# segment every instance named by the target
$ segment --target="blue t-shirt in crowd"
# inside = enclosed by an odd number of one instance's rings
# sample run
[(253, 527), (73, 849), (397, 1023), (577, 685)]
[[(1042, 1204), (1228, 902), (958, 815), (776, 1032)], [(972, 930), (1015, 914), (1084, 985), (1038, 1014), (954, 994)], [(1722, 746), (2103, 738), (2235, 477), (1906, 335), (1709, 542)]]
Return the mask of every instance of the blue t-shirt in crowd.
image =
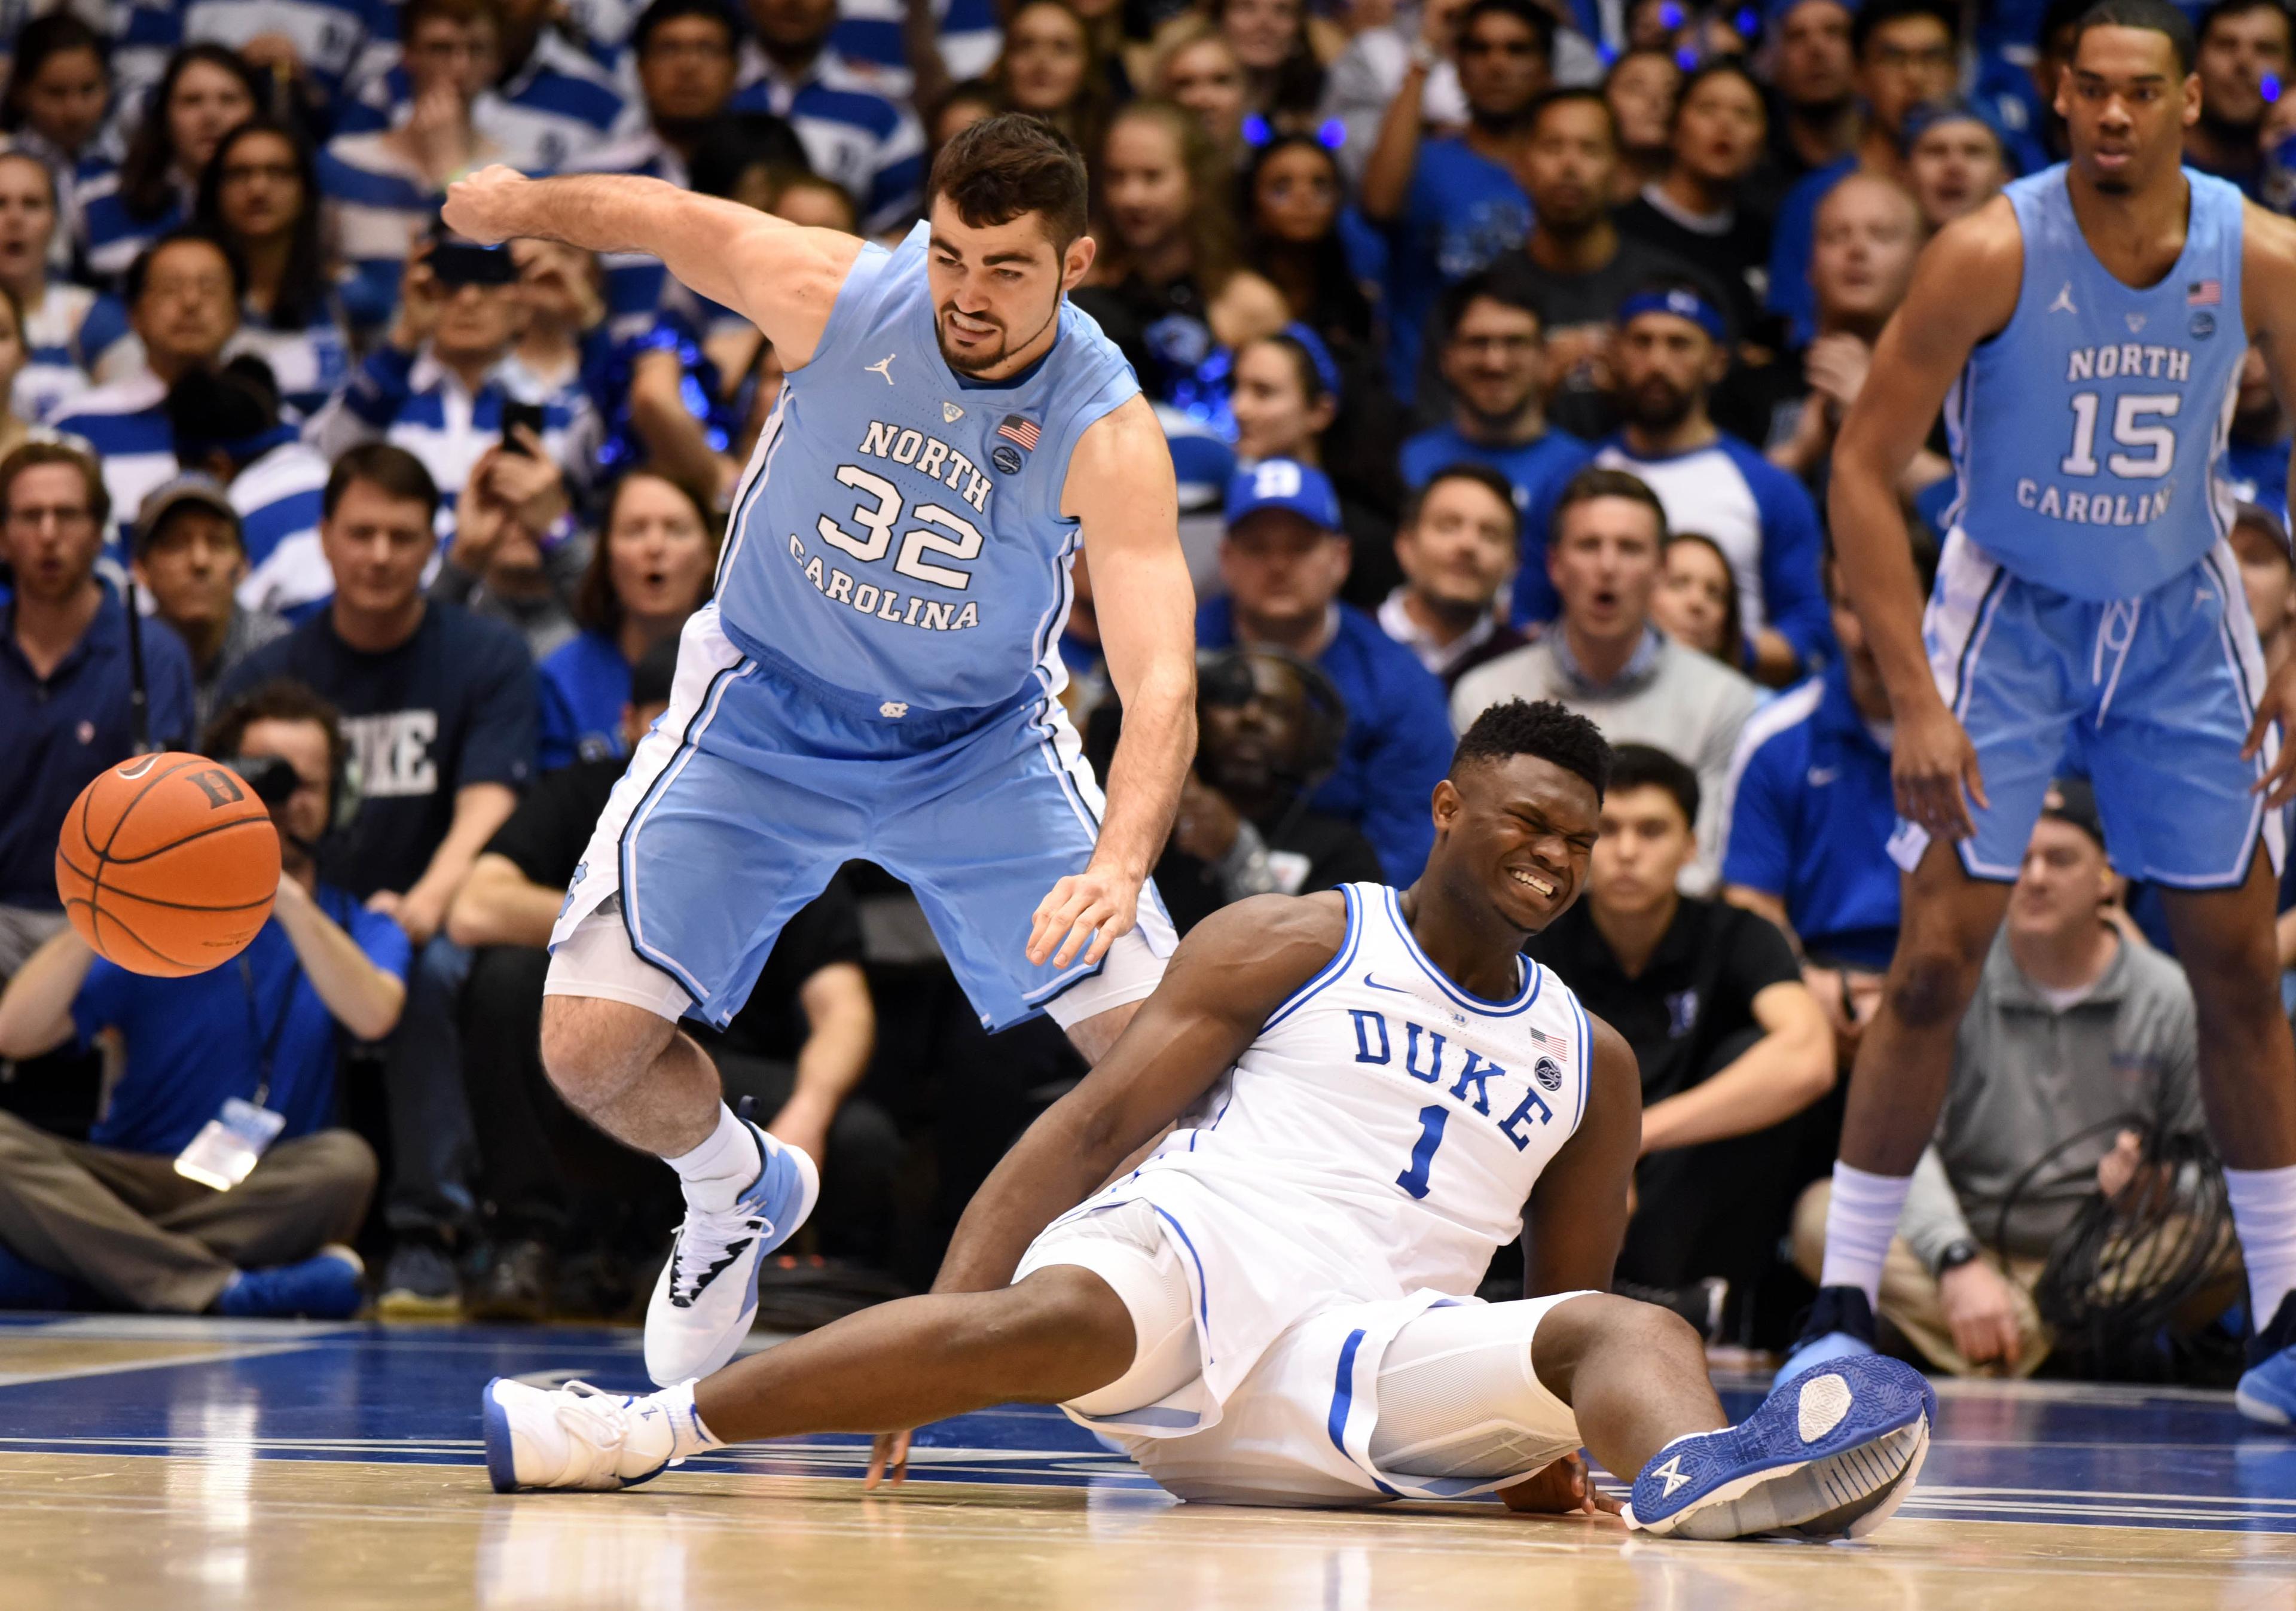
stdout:
[(2292, 445), (2289, 437), (2284, 436), (2267, 443), (2226, 441), (2220, 466), (2221, 476), (2231, 484), (2235, 498), (2258, 505), (2285, 518), (2287, 514), (2287, 491)]
[(336, 705), (357, 768), (361, 804), (350, 828), (332, 839), (323, 858), (322, 875), (363, 900), (381, 890), (403, 892), (419, 880), (451, 825), (457, 790), (488, 782), (521, 789), (532, 776), (537, 740), (535, 676), (522, 640), (511, 627), (435, 601), (426, 605), (418, 629), (398, 647), (375, 653), (353, 648), (337, 637), (330, 610), (252, 653), (226, 676), (218, 698), (223, 702), (275, 677), (294, 677)]
[(1401, 217), (1395, 221), (1387, 293), (1390, 315), (1389, 374), (1398, 395), (1409, 400), (1418, 371), (1423, 327), (1443, 288), (1472, 275), (1523, 242), (1532, 226), (1530, 201), (1510, 169), (1473, 152), (1462, 138), (1426, 140), (1421, 146)]
[[(1354, 822), (1377, 851), (1390, 884), (1400, 886), (1417, 879), (1433, 843), (1430, 801), (1432, 787), (1447, 771), (1455, 747), (1445, 687), (1409, 650), (1387, 637), (1372, 617), (1349, 606), (1337, 604), (1338, 630), (1316, 662), (1334, 683), (1349, 712), (1339, 765), (1310, 799), (1312, 809)], [(1203, 604), (1196, 619), (1199, 645), (1210, 650), (1235, 644), (1232, 601), (1222, 596)]]
[[(173, 1155), (188, 1144), (230, 1097), (253, 1101), (269, 1067), (265, 1105), (285, 1119), (282, 1140), (311, 1134), (333, 1123), (338, 1026), (301, 966), (283, 927), (275, 915), (238, 958), (203, 973), (178, 978), (145, 977), (96, 958), (72, 1004), (73, 1019), (83, 1042), (103, 1030), (118, 1030), (125, 1043), (125, 1066), (105, 1111), (88, 1133), (94, 1145), (142, 1154)], [(339, 890), (320, 885), (315, 900), (375, 966), (404, 981), (412, 952), (400, 925)]]
[(581, 760), (595, 760), (625, 755), (620, 718), (630, 694), (631, 667), (611, 635), (585, 630), (545, 658), (537, 668), (540, 703), (538, 769), (546, 772)]
[(1470, 440), (1447, 422), (1414, 435), (1403, 444), (1398, 464), (1405, 482), (1414, 489), (1423, 486), (1441, 469), (1461, 461), (1480, 464), (1500, 472), (1513, 484), (1521, 527), (1521, 564), (1513, 585), (1512, 620), (1516, 624), (1552, 620), (1560, 611), (1560, 602), (1548, 578), (1545, 555), (1554, 505), (1565, 483), (1592, 459), (1593, 447), (1575, 435), (1551, 428), (1529, 442), (1496, 448)]
[(1899, 872), (1885, 848), (1897, 822), (1889, 755), (1851, 700), (1845, 662), (1838, 659), (1819, 675), (1758, 708), (1743, 728), (1726, 792), (1722, 880), (1780, 898), (1807, 952), (1817, 958), (1883, 970), (1894, 951), (1900, 915)]
[[(134, 752), (130, 726), (131, 673), (127, 612), (108, 588), (87, 629), (45, 679), (38, 678), (16, 643), (13, 602), (0, 611), (0, 904), (54, 911), (59, 907), (53, 872), (58, 839), (71, 804), (92, 778)], [(188, 749), (195, 743), (193, 671), (185, 646), (166, 624), (147, 618), (141, 622), (150, 739), (160, 749)]]

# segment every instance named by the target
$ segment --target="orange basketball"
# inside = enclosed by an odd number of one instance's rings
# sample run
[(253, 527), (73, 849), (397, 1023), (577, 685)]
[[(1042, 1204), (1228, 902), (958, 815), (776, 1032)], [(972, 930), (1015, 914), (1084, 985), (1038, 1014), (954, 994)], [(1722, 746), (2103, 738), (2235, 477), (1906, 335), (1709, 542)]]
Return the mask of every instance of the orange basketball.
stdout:
[(54, 860), (58, 892), (71, 925), (98, 954), (136, 974), (170, 977), (202, 973), (233, 958), (253, 939), (269, 916), (281, 873), (280, 842), (265, 805), (234, 772), (198, 754), (168, 752), (134, 758), (99, 774), (78, 797), (67, 817)]

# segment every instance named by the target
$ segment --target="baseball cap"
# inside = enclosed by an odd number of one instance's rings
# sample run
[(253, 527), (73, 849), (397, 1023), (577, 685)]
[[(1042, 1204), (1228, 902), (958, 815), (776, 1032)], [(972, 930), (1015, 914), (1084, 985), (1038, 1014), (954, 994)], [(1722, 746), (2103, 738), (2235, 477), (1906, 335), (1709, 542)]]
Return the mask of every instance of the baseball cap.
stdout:
[(1330, 479), (1319, 469), (1292, 459), (1270, 458), (1237, 472), (1229, 482), (1224, 511), (1226, 523), (1233, 527), (1249, 515), (1270, 509), (1286, 510), (1325, 531), (1337, 531), (1341, 525), (1339, 502)]
[(2091, 837), (2102, 850), (2105, 842), (2093, 787), (2088, 779), (2074, 777), (2062, 777), (2053, 782), (2044, 799), (2041, 816), (2067, 823)]
[(229, 525), (234, 540), (244, 549), (244, 537), (240, 515), (230, 502), (222, 484), (205, 473), (187, 472), (164, 481), (145, 497), (138, 511), (133, 532), (133, 554), (138, 557), (147, 549), (155, 533), (172, 512), (186, 505), (201, 506), (221, 516)]

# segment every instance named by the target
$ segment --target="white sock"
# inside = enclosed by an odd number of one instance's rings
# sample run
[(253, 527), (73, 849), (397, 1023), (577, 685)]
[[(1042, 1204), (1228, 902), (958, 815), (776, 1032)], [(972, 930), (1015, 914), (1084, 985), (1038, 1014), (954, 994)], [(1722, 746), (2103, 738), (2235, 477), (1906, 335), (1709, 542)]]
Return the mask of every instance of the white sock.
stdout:
[(756, 1179), (764, 1163), (752, 1130), (721, 1102), (718, 1126), (710, 1137), (689, 1153), (665, 1160), (681, 1177), (687, 1203), (703, 1212), (729, 1212), (742, 1192)]
[(2224, 1179), (2247, 1270), (2255, 1330), (2261, 1333), (2271, 1324), (2284, 1298), (2296, 1285), (2296, 1165), (2258, 1171), (2224, 1169)]
[(715, 1436), (701, 1421), (694, 1404), (693, 1394), (694, 1382), (689, 1381), (658, 1392), (652, 1397), (668, 1413), (673, 1438), (671, 1459), (677, 1460), (725, 1447), (723, 1441)]
[(1910, 1189), (1910, 1178), (1874, 1174), (1838, 1161), (1834, 1163), (1820, 1286), (1862, 1288), (1871, 1305), (1876, 1305), (1883, 1262)]

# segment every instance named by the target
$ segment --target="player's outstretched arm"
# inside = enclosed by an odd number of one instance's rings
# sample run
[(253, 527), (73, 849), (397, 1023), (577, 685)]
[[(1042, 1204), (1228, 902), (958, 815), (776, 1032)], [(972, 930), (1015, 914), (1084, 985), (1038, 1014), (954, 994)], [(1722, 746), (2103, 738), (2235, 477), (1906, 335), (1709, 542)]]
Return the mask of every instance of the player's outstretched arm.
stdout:
[(2015, 310), (2021, 272), (2021, 241), (2011, 203), (2000, 198), (1941, 232), (1920, 257), (1909, 292), (1877, 344), (1866, 382), (1841, 426), (1833, 455), (1828, 510), (1843, 580), (1891, 699), (1897, 736), (1892, 755), (1898, 810), (1940, 838), (1957, 841), (1971, 834), (1967, 800), (1985, 803), (1974, 750), (1936, 691), (1920, 633), (1923, 603), (1898, 487), (1901, 474), (1924, 441), (1952, 383), (1978, 342), (2005, 326)]
[(1557, 1151), (1535, 1184), (1526, 1216), (1524, 1295), (1528, 1298), (1580, 1290), (1609, 1291), (1628, 1217), (1628, 1191), (1640, 1147), (1642, 1120), (1641, 1089), (1637, 1060), (1625, 1039), (1605, 1022), (1590, 1015), (1595, 1051), (1586, 1112), (1575, 1134)]
[(534, 180), (497, 164), (450, 185), (442, 217), (449, 228), (488, 244), (517, 237), (549, 238), (594, 251), (634, 251), (655, 256), (688, 288), (742, 314), (766, 335), (786, 369), (796, 369), (811, 358), (849, 270), (863, 249), (859, 239), (833, 230), (799, 226), (737, 203), (698, 194), (654, 179), (625, 176), (572, 176)]
[(1135, 922), (1138, 891), (1162, 851), (1195, 746), (1194, 594), (1177, 534), (1177, 488), (1168, 445), (1148, 402), (1136, 395), (1086, 430), (1074, 450), (1064, 487), (1062, 511), (1081, 521), (1086, 557), (1101, 608), (1101, 640), (1123, 712), (1122, 730), (1107, 779), (1108, 805), (1096, 847), (1085, 873), (1064, 878), (1048, 893), (1035, 916), (1027, 954), (1032, 963), (1065, 966), (1080, 951), (1093, 963)]
[[(2283, 410), (2296, 408), (2296, 222), (2248, 202), (2243, 212), (2242, 302), (2251, 341), (2259, 349)], [(2267, 682), (2243, 755), (2251, 757), (2259, 750), (2273, 722), (2279, 721), (2284, 735), (2276, 764), (2256, 787), (2267, 793), (2267, 809), (2276, 809), (2296, 793), (2296, 673), (2285, 662)], [(2291, 489), (2296, 491), (2296, 465), (2292, 465)]]
[(1008, 1285), (1024, 1251), (1047, 1224), (1091, 1194), (1128, 1157), (1177, 1119), (1235, 1062), (1278, 1007), (1330, 962), (1346, 935), (1343, 896), (1328, 892), (1305, 897), (1259, 896), (1226, 908), (1204, 919), (1178, 947), (1159, 987), (1091, 1073), (1035, 1122), (991, 1173), (964, 1214), (933, 1287), (936, 1293), (984, 1291)]

